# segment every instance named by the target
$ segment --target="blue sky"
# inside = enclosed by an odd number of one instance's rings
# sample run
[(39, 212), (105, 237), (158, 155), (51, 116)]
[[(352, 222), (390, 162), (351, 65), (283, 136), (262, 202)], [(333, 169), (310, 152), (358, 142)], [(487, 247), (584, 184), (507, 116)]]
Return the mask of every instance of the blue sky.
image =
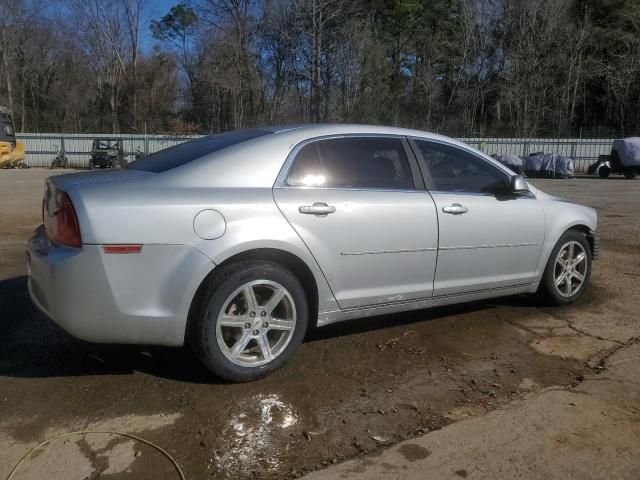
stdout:
[(151, 49), (155, 42), (149, 29), (150, 20), (158, 19), (165, 15), (171, 8), (173, 6), (180, 2), (180, 0), (149, 0), (145, 20), (145, 24), (142, 30), (141, 41), (141, 46), (143, 51), (148, 51)]

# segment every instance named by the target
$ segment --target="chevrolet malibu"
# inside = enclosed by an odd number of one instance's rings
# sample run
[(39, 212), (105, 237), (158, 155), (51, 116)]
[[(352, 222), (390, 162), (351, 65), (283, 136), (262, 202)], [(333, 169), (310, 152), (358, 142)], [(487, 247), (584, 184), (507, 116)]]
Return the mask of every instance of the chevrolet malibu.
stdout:
[(595, 210), (545, 194), (486, 155), (450, 138), (408, 129), (352, 125), (311, 125), (250, 129), (201, 138), (159, 152), (117, 170), (55, 176), (46, 180), (42, 225), (28, 242), (29, 292), (35, 304), (70, 334), (89, 341), (180, 346), (188, 342), (211, 372), (231, 381), (255, 380), (283, 365), (300, 345), (308, 328), (350, 319), (516, 294), (535, 293), (554, 305), (568, 305), (584, 292), (598, 248)]

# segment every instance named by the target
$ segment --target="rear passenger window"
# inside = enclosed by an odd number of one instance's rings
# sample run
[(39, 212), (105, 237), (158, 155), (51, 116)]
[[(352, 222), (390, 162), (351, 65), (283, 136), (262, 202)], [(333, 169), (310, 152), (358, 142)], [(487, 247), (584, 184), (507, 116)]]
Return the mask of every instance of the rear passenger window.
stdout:
[(442, 192), (460, 192), (496, 194), (508, 192), (509, 188), (508, 176), (502, 171), (483, 159), (454, 146), (416, 140), (419, 151), (419, 162), (429, 189)]
[(299, 186), (333, 188), (376, 189), (407, 190), (415, 188), (409, 163), (401, 140), (392, 138), (359, 137), (355, 138), (351, 137), (316, 141), (305, 145), (297, 154), (286, 183), (291, 186)]

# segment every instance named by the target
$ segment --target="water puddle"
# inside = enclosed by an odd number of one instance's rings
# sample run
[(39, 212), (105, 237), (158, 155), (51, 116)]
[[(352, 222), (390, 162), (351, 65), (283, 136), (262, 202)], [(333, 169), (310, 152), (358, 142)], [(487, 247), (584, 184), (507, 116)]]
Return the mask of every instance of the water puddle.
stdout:
[(282, 463), (287, 450), (287, 441), (291, 438), (289, 434), (300, 421), (299, 414), (276, 394), (255, 396), (241, 403), (238, 408), (239, 412), (230, 419), (221, 436), (223, 442), (220, 450), (216, 451), (209, 468), (219, 472), (226, 472), (230, 477), (259, 470), (262, 474), (278, 471)]

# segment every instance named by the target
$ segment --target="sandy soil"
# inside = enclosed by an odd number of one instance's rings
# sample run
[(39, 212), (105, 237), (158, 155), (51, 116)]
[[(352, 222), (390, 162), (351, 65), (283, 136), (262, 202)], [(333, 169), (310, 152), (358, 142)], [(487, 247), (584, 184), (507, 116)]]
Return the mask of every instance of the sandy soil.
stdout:
[[(515, 402), (526, 402), (553, 387), (573, 388), (605, 368), (605, 359), (640, 336), (636, 314), (640, 300), (640, 218), (637, 214), (640, 181), (584, 179), (533, 181), (543, 190), (596, 207), (600, 215), (601, 257), (595, 264), (590, 288), (576, 305), (562, 309), (540, 307), (533, 298), (519, 297), (354, 321), (316, 330), (286, 367), (261, 382), (241, 385), (226, 384), (211, 376), (186, 349), (88, 344), (71, 338), (32, 306), (26, 291), (24, 243), (39, 221), (44, 179), (51, 171), (35, 169), (0, 172), (0, 460), (0, 478), (4, 478), (22, 454), (48, 436), (82, 429), (120, 430), (140, 435), (160, 445), (174, 456), (189, 478), (291, 478), (351, 458), (371, 454), (389, 446), (470, 417), (478, 417)], [(56, 440), (28, 460), (15, 478), (36, 478), (47, 472), (46, 478), (136, 478), (141, 479), (178, 478), (170, 462), (148, 446), (107, 434)]]

